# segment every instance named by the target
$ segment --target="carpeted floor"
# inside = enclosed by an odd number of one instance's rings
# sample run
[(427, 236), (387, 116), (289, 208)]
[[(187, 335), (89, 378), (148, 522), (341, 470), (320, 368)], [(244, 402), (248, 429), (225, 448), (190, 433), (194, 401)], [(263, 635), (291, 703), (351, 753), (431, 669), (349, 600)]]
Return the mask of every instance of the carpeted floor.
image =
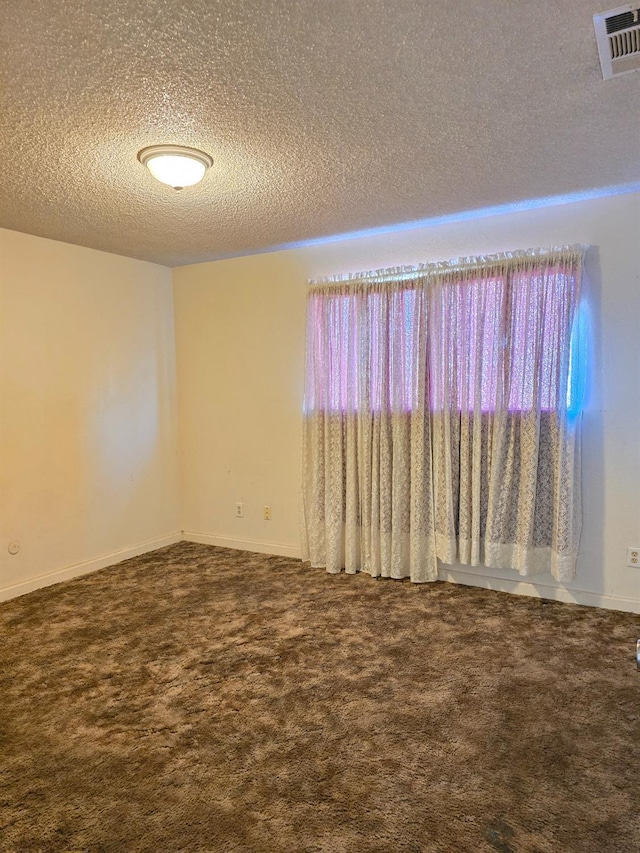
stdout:
[(439, 583), (422, 586), (361, 576), (331, 576), (292, 560), (183, 543), (0, 605), (1, 656), (0, 691), (0, 851), (54, 851), (187, 853), (265, 851), (296, 853), (420, 853), (635, 853), (640, 850), (640, 677), (633, 658), (640, 617)]

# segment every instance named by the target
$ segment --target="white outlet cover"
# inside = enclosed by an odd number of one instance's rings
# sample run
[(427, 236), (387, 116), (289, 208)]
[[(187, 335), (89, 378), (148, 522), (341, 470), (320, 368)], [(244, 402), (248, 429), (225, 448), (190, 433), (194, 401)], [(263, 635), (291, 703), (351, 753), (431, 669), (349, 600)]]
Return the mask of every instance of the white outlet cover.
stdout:
[(638, 547), (629, 547), (627, 551), (627, 566), (634, 568), (640, 568), (640, 546)]

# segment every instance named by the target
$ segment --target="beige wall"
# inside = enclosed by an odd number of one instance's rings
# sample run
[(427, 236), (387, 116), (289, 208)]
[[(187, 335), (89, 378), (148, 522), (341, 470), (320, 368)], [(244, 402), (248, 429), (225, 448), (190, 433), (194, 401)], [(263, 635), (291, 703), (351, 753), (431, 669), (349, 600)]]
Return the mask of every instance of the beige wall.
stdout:
[[(174, 270), (177, 339), (180, 343), (177, 360), (180, 377), (178, 395), (181, 477), (182, 528), (190, 534), (215, 534), (217, 544), (298, 555), (299, 484), (305, 300), (304, 281), (306, 270), (294, 253), (273, 253)], [(272, 521), (263, 521), (264, 505), (272, 506)], [(244, 503), (244, 518), (235, 518), (235, 504)]]
[[(0, 597), (7, 597), (110, 563), (122, 557), (179, 538), (176, 499), (175, 394), (175, 359), (171, 273), (164, 267), (0, 229)], [(7, 550), (10, 542), (20, 543), (20, 552), (12, 557)]]
[[(173, 303), (170, 269), (0, 229), (0, 598), (18, 594), (180, 538), (180, 529), (196, 540), (293, 555), (299, 554), (299, 499), (304, 337), (305, 279), (334, 273), (527, 247), (582, 242), (596, 246), (589, 295), (593, 331), (589, 390), (584, 418), (584, 530), (577, 580), (562, 591), (548, 576), (532, 587), (498, 570), (443, 569), (443, 577), (517, 591), (640, 610), (640, 572), (626, 567), (626, 546), (640, 544), (640, 227), (640, 194), (630, 194), (333, 242), (173, 270)], [(176, 474), (174, 303), (177, 350), (180, 488)], [(235, 502), (244, 501), (245, 518), (235, 518)], [(12, 557), (6, 547), (18, 541), (21, 551)], [(272, 507), (272, 521), (262, 519), (265, 504)]]
[[(628, 194), (414, 229), (391, 231), (384, 235), (337, 240), (303, 248), (174, 269), (181, 473), (182, 526), (191, 539), (286, 554), (299, 554), (299, 484), (304, 337), (305, 279), (336, 273), (513, 249), (581, 242), (595, 245), (589, 297), (593, 331), (589, 389), (584, 418), (584, 528), (577, 580), (561, 591), (547, 575), (536, 584), (517, 584), (513, 573), (467, 569), (442, 574), (464, 582), (630, 609), (640, 609), (640, 572), (626, 567), (626, 547), (640, 544), (640, 285), (640, 194)], [(245, 518), (235, 518), (235, 503), (244, 501)], [(272, 521), (263, 521), (263, 505), (272, 507)]]

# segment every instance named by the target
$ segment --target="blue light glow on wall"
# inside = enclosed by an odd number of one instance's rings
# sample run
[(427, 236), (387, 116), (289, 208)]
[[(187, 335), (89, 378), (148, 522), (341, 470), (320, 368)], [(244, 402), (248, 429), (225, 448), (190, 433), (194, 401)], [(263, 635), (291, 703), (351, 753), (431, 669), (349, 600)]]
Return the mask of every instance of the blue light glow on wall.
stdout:
[(587, 356), (591, 322), (591, 315), (587, 301), (583, 298), (579, 305), (573, 325), (567, 385), (567, 415), (569, 422), (574, 422), (581, 413), (584, 405), (586, 393), (588, 362)]
[(579, 202), (640, 192), (640, 182), (592, 189), (573, 193), (520, 201), (477, 209), (469, 210), (418, 220), (391, 225), (379, 226), (367, 229), (283, 244), (255, 251), (219, 256), (220, 259), (309, 247), (347, 240), (385, 235), (393, 233), (503, 215)]

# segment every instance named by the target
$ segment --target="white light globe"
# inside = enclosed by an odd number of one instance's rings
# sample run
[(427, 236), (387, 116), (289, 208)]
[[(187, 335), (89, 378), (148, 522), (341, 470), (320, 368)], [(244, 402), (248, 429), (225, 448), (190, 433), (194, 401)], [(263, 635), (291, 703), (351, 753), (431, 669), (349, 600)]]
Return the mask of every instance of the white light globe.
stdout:
[(146, 166), (157, 180), (176, 189), (192, 186), (200, 182), (213, 162), (209, 155), (196, 149), (184, 148), (179, 146), (159, 145), (143, 149), (138, 155), (139, 161)]

